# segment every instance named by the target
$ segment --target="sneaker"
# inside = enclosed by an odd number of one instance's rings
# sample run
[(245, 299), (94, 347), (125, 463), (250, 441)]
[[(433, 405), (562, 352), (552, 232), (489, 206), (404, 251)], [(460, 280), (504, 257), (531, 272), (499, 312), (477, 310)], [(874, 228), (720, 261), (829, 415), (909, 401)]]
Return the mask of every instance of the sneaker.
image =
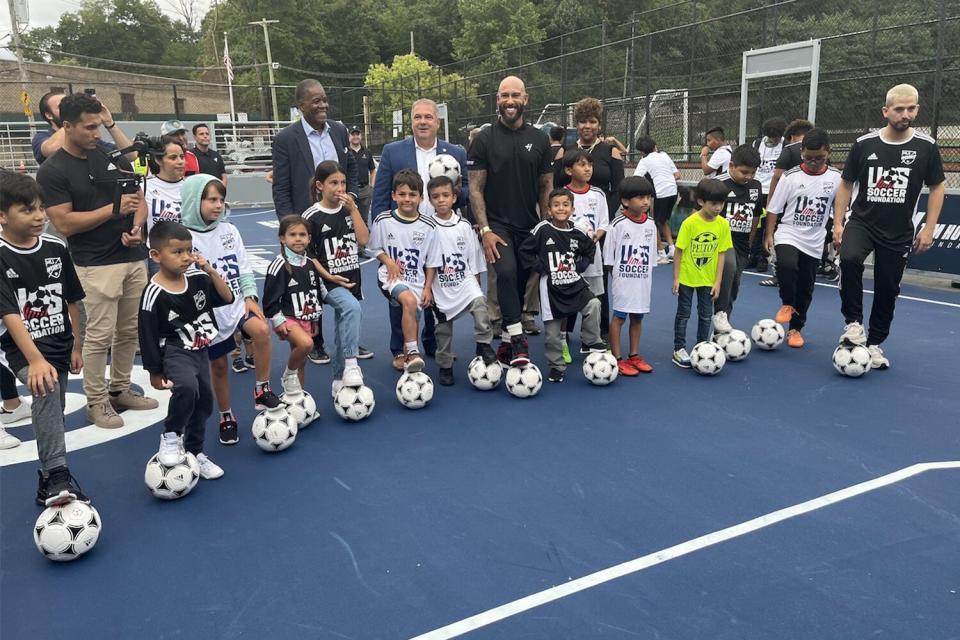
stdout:
[(276, 408), (280, 403), (279, 397), (271, 390), (269, 384), (264, 384), (259, 390), (255, 390), (254, 398), (255, 400), (255, 409), (260, 410)]
[(795, 348), (800, 348), (804, 346), (805, 342), (799, 330), (793, 329), (788, 331), (786, 339), (788, 346)]
[(155, 409), (159, 407), (159, 403), (156, 399), (150, 398), (145, 396), (141, 393), (129, 388), (117, 394), (111, 392), (108, 397), (110, 403), (115, 411), (133, 410), (134, 411)]
[(628, 362), (639, 372), (645, 373), (649, 373), (653, 371), (653, 367), (648, 363), (646, 362), (644, 358), (640, 356), (635, 354), (628, 358)]
[(564, 363), (568, 365), (572, 363), (572, 356), (570, 352), (568, 344), (564, 339), (562, 347), (562, 356)]
[(835, 282), (839, 281), (840, 277), (840, 272), (836, 267), (830, 264), (824, 268), (824, 273), (822, 274), (825, 279), (830, 282)]
[(564, 382), (565, 376), (565, 370), (560, 369), (556, 368), (551, 368), (548, 376), (548, 380), (553, 383), (560, 383)]
[(889, 359), (885, 357), (884, 353), (879, 345), (868, 345), (868, 349), (871, 359), (871, 368), (874, 369), (884, 370), (890, 368), (890, 364)]
[(284, 394), (294, 394), (303, 392), (302, 386), (300, 383), (299, 376), (295, 374), (286, 377), (281, 380), (281, 384)]
[(255, 369), (255, 364), (254, 357), (251, 353), (247, 353), (243, 360), (245, 367), (249, 369)]
[(331, 390), (332, 396), (335, 400), (337, 394), (342, 388), (344, 386), (342, 380), (337, 379), (332, 381)]
[(331, 359), (322, 346), (316, 347), (309, 353), (308, 358), (312, 363), (321, 365), (330, 363)]
[(509, 367), (512, 354), (510, 343), (502, 340), (496, 351), (496, 357), (503, 368)]
[(161, 435), (159, 448), (157, 458), (161, 465), (172, 466), (181, 463), (187, 458), (183, 446), (182, 437), (173, 432), (166, 432)]
[(777, 312), (775, 317), (775, 321), (780, 324), (784, 324), (789, 323), (793, 316), (797, 312), (794, 306), (783, 304)]
[(61, 506), (73, 501), (83, 502), (89, 504), (90, 500), (81, 490), (66, 466), (61, 466), (51, 470), (48, 475), (38, 470), (39, 480), (36, 501), (38, 505), (46, 507)]
[(663, 252), (658, 252), (657, 265), (664, 265), (669, 264), (672, 262), (671, 258), (667, 255), (666, 251), (661, 251)]
[(540, 334), (540, 328), (537, 324), (533, 315), (524, 314), (521, 321), (523, 333), (532, 336), (536, 336)]
[(639, 371), (628, 361), (630, 360), (619, 359), (617, 363), (619, 374), (623, 376), (633, 377), (639, 375)]
[(0, 427), (0, 450), (10, 449), (18, 447), (22, 442), (16, 437), (8, 433), (4, 427)]
[(529, 363), (528, 345), (525, 336), (511, 336), (510, 347), (510, 357), (509, 366), (521, 366)]
[(343, 386), (358, 388), (363, 385), (363, 375), (359, 366), (351, 366), (345, 368), (342, 379)]
[(440, 385), (446, 386), (450, 386), (454, 384), (454, 376), (452, 368), (446, 368), (440, 367), (439, 372), (438, 381)]
[(756, 268), (756, 272), (762, 273), (766, 273), (769, 269), (769, 264), (768, 260), (764, 259), (760, 259), (757, 263)]
[(31, 417), (31, 403), (27, 400), (21, 397), (19, 406), (12, 410), (8, 410), (0, 406), (0, 424), (9, 425)]
[(727, 312), (719, 311), (713, 315), (713, 326), (715, 333), (725, 334), (726, 333), (730, 333), (733, 329), (728, 319)]
[(199, 464), (199, 469), (200, 477), (206, 480), (218, 479), (224, 475), (224, 470), (207, 457), (205, 453), (200, 453), (195, 456)]
[(111, 403), (107, 401), (102, 402), (94, 404), (88, 404), (86, 410), (87, 418), (98, 427), (111, 429), (124, 427), (124, 421), (115, 411)]
[(419, 352), (417, 351), (411, 351), (406, 354), (404, 364), (404, 373), (415, 373), (423, 371), (424, 362)]
[(234, 358), (233, 358), (231, 366), (232, 370), (237, 373), (243, 373), (250, 368), (246, 366), (245, 359), (239, 356)]
[(675, 365), (682, 368), (691, 368), (691, 363), (689, 355), (684, 347), (673, 352), (672, 360)]
[(497, 361), (497, 356), (489, 343), (477, 343), (476, 348), (476, 355), (481, 357), (485, 365), (489, 366), (490, 365)]
[(609, 347), (607, 343), (602, 341), (597, 343), (591, 344), (586, 346), (587, 353), (604, 353), (609, 351)]
[(840, 342), (850, 345), (866, 345), (866, 337), (863, 326), (860, 322), (852, 322), (845, 325), (843, 333), (840, 338)]
[(359, 345), (358, 349), (358, 353), (357, 358), (360, 359), (370, 359), (374, 357), (374, 352), (367, 349)]
[(773, 277), (762, 280), (759, 283), (760, 286), (769, 287), (779, 287), (779, 282), (778, 277), (774, 276)]
[(237, 443), (239, 439), (238, 434), (238, 425), (236, 419), (231, 415), (230, 417), (221, 419), (219, 423), (219, 442), (224, 445), (232, 445)]
[(406, 358), (405, 354), (401, 353), (393, 356), (392, 365), (394, 369), (399, 371), (403, 371)]

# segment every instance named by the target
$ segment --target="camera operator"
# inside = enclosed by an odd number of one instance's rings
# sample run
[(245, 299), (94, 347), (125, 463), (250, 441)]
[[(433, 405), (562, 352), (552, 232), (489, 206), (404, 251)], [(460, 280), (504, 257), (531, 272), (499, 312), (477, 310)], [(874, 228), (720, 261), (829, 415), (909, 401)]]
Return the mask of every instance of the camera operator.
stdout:
[[(43, 164), (46, 159), (51, 157), (63, 146), (64, 134), (61, 121), (59, 106), (66, 94), (58, 92), (50, 92), (41, 97), (39, 104), (39, 110), (43, 119), (48, 123), (50, 129), (36, 133), (32, 141), (32, 150), (38, 165)], [(111, 113), (104, 105), (100, 114), (103, 125), (116, 143), (116, 146), (101, 140), (97, 144), (107, 152), (117, 148), (126, 148), (131, 145), (131, 141), (115, 123)], [(136, 154), (132, 153), (125, 156), (131, 161), (135, 160)]]
[[(130, 377), (138, 341), (137, 327), (139, 299), (147, 281), (143, 232), (147, 211), (139, 180), (127, 159), (119, 155), (109, 156), (98, 148), (103, 115), (102, 104), (90, 95), (76, 94), (64, 97), (59, 105), (63, 136), (62, 148), (42, 164), (36, 177), (42, 188), (48, 215), (53, 224), (68, 240), (70, 253), (86, 295), (84, 302), (87, 320), (82, 353), (85, 365), (83, 373), (88, 419), (101, 428), (119, 428), (125, 423), (116, 411), (154, 409), (159, 403), (130, 390)], [(107, 354), (111, 351), (111, 376), (108, 389), (105, 374)]]

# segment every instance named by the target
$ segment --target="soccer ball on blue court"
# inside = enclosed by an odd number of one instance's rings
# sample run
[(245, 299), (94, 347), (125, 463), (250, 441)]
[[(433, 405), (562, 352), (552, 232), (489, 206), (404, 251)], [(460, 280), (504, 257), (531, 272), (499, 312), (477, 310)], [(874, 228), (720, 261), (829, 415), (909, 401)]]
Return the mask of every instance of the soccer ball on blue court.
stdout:
[(287, 411), (286, 405), (282, 404), (277, 407), (264, 410), (254, 419), (251, 429), (254, 440), (261, 449), (268, 452), (276, 452), (284, 450), (291, 446), (295, 440), (298, 432), (297, 422), (293, 415)]
[(716, 334), (713, 341), (723, 349), (726, 357), (727, 361), (740, 361), (745, 359), (749, 354), (751, 350), (752, 344), (746, 333), (738, 329), (734, 329), (728, 333)]
[(470, 383), (477, 389), (485, 391), (492, 390), (498, 386), (503, 376), (503, 369), (499, 362), (495, 362), (489, 365), (486, 364), (481, 356), (476, 356), (468, 365), (467, 372)]
[(856, 345), (840, 344), (833, 353), (832, 360), (834, 368), (842, 375), (849, 377), (859, 377), (868, 372), (871, 368), (871, 359), (869, 351), (864, 345)]
[(34, 527), (33, 534), (35, 544), (39, 551), (48, 559), (59, 562), (72, 561), (89, 551), (97, 543), (102, 527), (100, 517), (97, 511), (92, 505), (77, 501), (72, 501), (64, 505), (47, 507), (39, 516)]
[(181, 498), (189, 494), (196, 485), (199, 478), (199, 464), (193, 453), (186, 452), (185, 459), (181, 462), (174, 465), (165, 465), (159, 462), (156, 454), (149, 459), (145, 469), (144, 480), (147, 487), (156, 498), (164, 500), (173, 500)]
[(724, 349), (714, 342), (708, 341), (703, 341), (695, 345), (690, 354), (691, 366), (698, 374), (710, 376), (715, 375), (722, 370), (726, 362), (726, 357)]
[(434, 392), (434, 386), (432, 380), (426, 373), (420, 372), (404, 373), (397, 382), (396, 389), (396, 395), (401, 404), (409, 409), (420, 409), (424, 407), (432, 400)]
[(366, 386), (354, 387), (344, 386), (338, 390), (334, 398), (334, 404), (336, 412), (342, 419), (353, 422), (364, 420), (373, 413), (376, 403), (372, 389)]
[(460, 186), (460, 181), (461, 177), (460, 170), (460, 165), (456, 158), (448, 154), (439, 154), (428, 163), (428, 173), (431, 178), (445, 176), (451, 179), (455, 186)]
[(287, 411), (292, 415), (297, 424), (298, 431), (307, 427), (315, 420), (319, 418), (316, 403), (311, 394), (304, 391), (294, 391), (281, 394), (280, 399), (286, 406)]
[(608, 385), (618, 378), (619, 371), (617, 361), (615, 357), (609, 352), (591, 352), (584, 359), (582, 367), (583, 373), (586, 379), (591, 383), (598, 386), (603, 386)]
[(506, 375), (506, 386), (509, 393), (514, 396), (520, 398), (529, 398), (535, 396), (541, 389), (543, 380), (542, 375), (538, 367), (534, 363), (529, 363), (521, 366), (512, 366), (508, 368)]
[(762, 319), (755, 324), (751, 331), (751, 337), (754, 343), (762, 350), (773, 350), (780, 346), (784, 340), (785, 334), (783, 326), (772, 319)]

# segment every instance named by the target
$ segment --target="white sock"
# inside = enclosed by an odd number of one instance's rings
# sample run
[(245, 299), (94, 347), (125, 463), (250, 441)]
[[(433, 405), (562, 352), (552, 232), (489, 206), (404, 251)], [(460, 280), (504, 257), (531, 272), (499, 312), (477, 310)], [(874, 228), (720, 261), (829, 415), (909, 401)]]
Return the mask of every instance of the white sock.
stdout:
[(284, 371), (282, 377), (285, 379), (291, 376), (297, 376), (298, 372), (287, 367)]
[(518, 336), (522, 335), (523, 331), (521, 323), (514, 323), (506, 327), (508, 335), (512, 338), (514, 336)]
[(407, 353), (418, 353), (418, 343), (415, 341), (411, 342), (405, 342), (404, 346)]
[(358, 358), (345, 358), (344, 364), (345, 368), (355, 367), (358, 366), (357, 359)]

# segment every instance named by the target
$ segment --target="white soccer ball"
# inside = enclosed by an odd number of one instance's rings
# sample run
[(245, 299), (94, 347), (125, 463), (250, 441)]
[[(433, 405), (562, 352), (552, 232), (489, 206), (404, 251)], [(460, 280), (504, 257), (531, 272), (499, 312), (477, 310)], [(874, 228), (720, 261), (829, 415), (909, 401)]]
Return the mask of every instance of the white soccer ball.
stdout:
[(413, 373), (404, 373), (397, 382), (396, 389), (396, 395), (401, 404), (409, 409), (420, 409), (424, 407), (432, 400), (434, 392), (434, 386), (432, 380), (426, 373), (420, 372)]
[(338, 415), (345, 420), (354, 422), (364, 420), (372, 414), (376, 404), (373, 392), (368, 386), (350, 387), (343, 386), (337, 393), (334, 399), (335, 409)]
[(280, 396), (280, 400), (286, 405), (287, 410), (293, 417), (297, 424), (298, 430), (302, 430), (308, 426), (319, 417), (316, 403), (311, 394), (304, 391), (284, 393)]
[(92, 549), (98, 540), (102, 526), (98, 512), (93, 506), (82, 502), (73, 501), (64, 505), (48, 507), (41, 513), (36, 522), (33, 533), (34, 541), (39, 551), (48, 559), (61, 562), (74, 560)]
[(726, 357), (727, 361), (740, 361), (745, 359), (750, 353), (752, 346), (750, 339), (745, 332), (738, 329), (733, 329), (730, 333), (715, 334), (713, 341), (723, 349)]
[(469, 381), (475, 388), (485, 391), (494, 389), (498, 386), (503, 376), (503, 369), (499, 362), (495, 362), (489, 365), (485, 364), (482, 357), (476, 356), (469, 364), (467, 370)]
[(287, 411), (286, 406), (282, 404), (275, 408), (263, 410), (254, 420), (251, 429), (256, 444), (263, 450), (269, 452), (275, 452), (285, 450), (295, 441), (298, 431), (297, 422), (293, 414)]
[(726, 357), (724, 349), (720, 347), (717, 343), (709, 341), (704, 341), (695, 345), (690, 354), (691, 366), (698, 373), (702, 375), (715, 375), (721, 371), (726, 362)]
[(510, 394), (519, 398), (529, 398), (534, 396), (541, 390), (543, 379), (539, 369), (533, 362), (522, 366), (512, 366), (508, 368), (506, 375), (506, 387)]
[(840, 344), (833, 353), (832, 360), (834, 368), (842, 375), (849, 377), (859, 377), (868, 372), (871, 368), (871, 359), (869, 351), (865, 346), (859, 345), (854, 346), (845, 344)]
[(780, 346), (784, 340), (785, 334), (783, 326), (772, 319), (762, 319), (755, 324), (751, 331), (751, 335), (752, 339), (760, 349), (767, 350), (773, 350)]
[(603, 386), (610, 384), (618, 377), (619, 372), (616, 358), (610, 352), (592, 352), (587, 355), (583, 362), (582, 368), (585, 378), (594, 385)]
[(451, 179), (455, 186), (459, 187), (461, 178), (459, 161), (451, 155), (447, 154), (438, 154), (428, 165), (428, 173), (431, 178), (445, 176)]
[(150, 458), (146, 466), (144, 478), (145, 484), (155, 497), (164, 500), (173, 500), (181, 498), (188, 494), (197, 484), (199, 477), (199, 464), (195, 456), (187, 451), (183, 462), (170, 466), (160, 463), (156, 454)]

